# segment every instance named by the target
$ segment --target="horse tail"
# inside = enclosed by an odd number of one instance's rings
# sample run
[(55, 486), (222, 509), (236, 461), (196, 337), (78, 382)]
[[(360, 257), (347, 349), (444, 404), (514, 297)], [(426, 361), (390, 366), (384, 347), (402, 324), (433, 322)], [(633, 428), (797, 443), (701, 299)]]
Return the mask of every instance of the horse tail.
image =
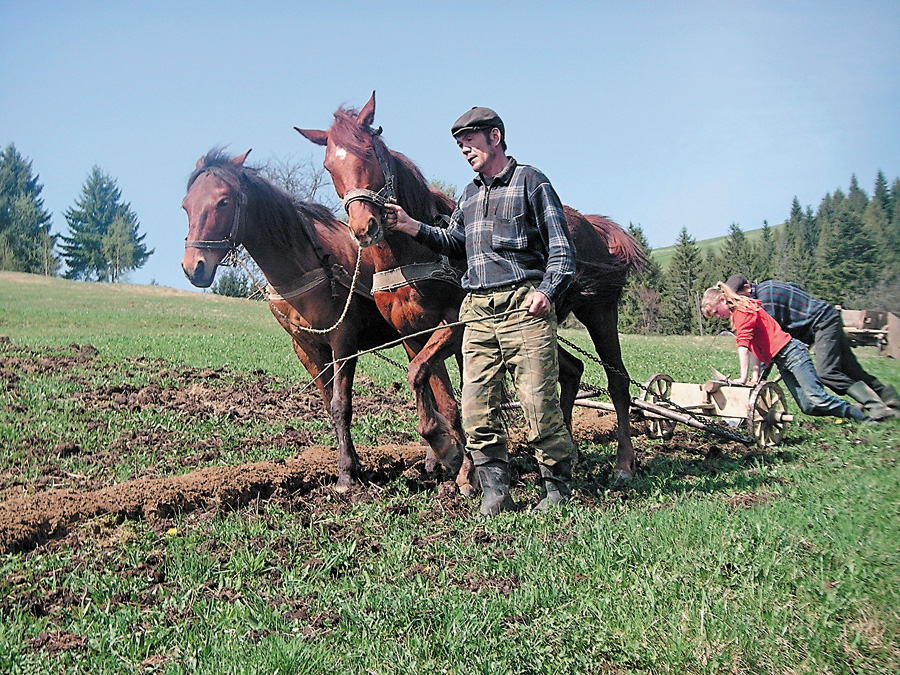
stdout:
[(576, 247), (576, 274), (565, 296), (563, 316), (571, 309), (588, 301), (605, 306), (615, 305), (620, 301), (630, 273), (639, 269), (647, 262), (646, 254), (638, 241), (618, 224), (603, 216), (582, 214), (569, 207), (564, 207), (569, 228)]
[(593, 226), (605, 243), (610, 253), (623, 263), (628, 273), (642, 269), (648, 262), (647, 253), (637, 239), (615, 222), (604, 216), (588, 214), (583, 217)]

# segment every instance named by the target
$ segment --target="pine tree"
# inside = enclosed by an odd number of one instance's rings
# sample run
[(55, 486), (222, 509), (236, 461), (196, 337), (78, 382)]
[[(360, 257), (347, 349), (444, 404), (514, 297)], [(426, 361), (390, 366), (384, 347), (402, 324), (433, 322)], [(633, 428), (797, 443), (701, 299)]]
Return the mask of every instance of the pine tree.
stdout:
[(148, 258), (150, 253), (140, 249), (144, 236), (138, 236), (136, 220), (120, 215), (114, 219), (105, 235), (101, 239), (101, 252), (108, 264), (108, 281), (115, 283), (121, 281), (124, 273), (128, 270), (140, 267)]
[(751, 261), (752, 259), (752, 270), (749, 278), (760, 281), (772, 278), (773, 272), (773, 265), (776, 253), (776, 241), (768, 222), (764, 220), (763, 222), (762, 235), (760, 239), (752, 248)]
[(215, 294), (232, 297), (248, 298), (253, 290), (251, 282), (244, 273), (231, 268), (227, 268), (218, 274), (215, 283), (211, 286), (210, 290)]
[(874, 286), (878, 275), (877, 248), (864, 228), (862, 216), (853, 209), (848, 201), (827, 218), (822, 225), (822, 234), (816, 252), (816, 261), (819, 272), (810, 287), (811, 292), (834, 304), (845, 304), (848, 299), (867, 292)]
[(619, 312), (619, 327), (624, 332), (643, 334), (653, 334), (658, 333), (661, 307), (661, 294), (664, 274), (660, 266), (650, 255), (651, 247), (640, 225), (629, 224), (628, 231), (642, 247), (647, 257), (645, 266), (631, 275), (624, 290)]
[(667, 271), (662, 318), (663, 330), (671, 334), (691, 334), (697, 325), (696, 310), (696, 297), (702, 262), (700, 250), (695, 241), (688, 233), (687, 228), (683, 227), (679, 233), (674, 252)]
[(728, 236), (721, 246), (719, 252), (720, 265), (719, 270), (719, 280), (724, 280), (733, 274), (741, 274), (749, 278), (754, 278), (753, 252), (744, 232), (737, 223), (732, 223), (728, 232)]
[(82, 195), (74, 207), (70, 207), (64, 214), (70, 230), (70, 236), (62, 236), (62, 255), (68, 265), (64, 277), (72, 279), (120, 282), (123, 272), (141, 267), (153, 252), (147, 249), (143, 242), (145, 235), (138, 235), (138, 219), (128, 203), (121, 203), (121, 194), (114, 180), (95, 166), (82, 188)]
[(892, 244), (888, 218), (880, 200), (874, 198), (868, 204), (862, 216), (862, 221), (867, 235), (877, 247), (877, 256), (879, 265), (884, 268), (890, 267), (897, 261), (900, 254)]
[(852, 174), (851, 181), (847, 197), (849, 208), (855, 213), (859, 215), (863, 214), (869, 202), (868, 196), (859, 186), (856, 174)]
[(893, 268), (891, 271), (894, 275), (900, 273), (900, 179), (895, 179), (890, 191), (890, 195), (888, 201), (888, 206), (886, 210), (888, 214), (885, 237), (886, 245), (889, 252), (893, 257)]
[(726, 271), (726, 266), (730, 269), (726, 259), (721, 255), (712, 246), (706, 249), (705, 257), (697, 272), (697, 284), (698, 288), (706, 288), (711, 286), (718, 282), (726, 279), (731, 273)]
[(32, 174), (32, 163), (20, 155), (12, 143), (0, 155), (0, 269), (54, 275), (59, 267), (59, 260), (53, 251), (57, 236), (50, 233), (51, 215), (43, 209), (43, 200), (40, 196), (43, 187), (38, 182), (38, 176)]
[(876, 179), (873, 197), (873, 201), (877, 201), (886, 215), (887, 220), (889, 223), (893, 216), (893, 206), (889, 187), (883, 172), (879, 169)]
[(818, 243), (818, 226), (809, 208), (804, 212), (796, 195), (793, 200), (789, 217), (775, 247), (775, 257), (772, 264), (771, 276), (778, 279), (794, 281), (802, 286), (806, 285), (812, 275), (813, 265), (813, 253)]

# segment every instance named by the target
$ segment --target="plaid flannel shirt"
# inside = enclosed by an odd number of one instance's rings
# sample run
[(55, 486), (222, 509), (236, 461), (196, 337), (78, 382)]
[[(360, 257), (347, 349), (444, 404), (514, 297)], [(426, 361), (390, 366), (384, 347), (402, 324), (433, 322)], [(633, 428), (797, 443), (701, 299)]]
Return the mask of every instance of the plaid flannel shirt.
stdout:
[(551, 301), (556, 303), (575, 275), (575, 249), (568, 228), (563, 207), (548, 179), (534, 167), (518, 164), (512, 157), (502, 172), (487, 184), (479, 174), (463, 191), (446, 229), (422, 224), (415, 238), (436, 251), (451, 257), (466, 258), (468, 268), (462, 280), (462, 287), (470, 291), (487, 290), (529, 280)]
[(808, 345), (815, 341), (815, 328), (823, 320), (831, 317), (837, 312), (833, 306), (811, 295), (793, 283), (769, 280), (751, 286), (751, 297), (759, 300), (764, 310), (773, 317), (782, 328), (793, 337)]

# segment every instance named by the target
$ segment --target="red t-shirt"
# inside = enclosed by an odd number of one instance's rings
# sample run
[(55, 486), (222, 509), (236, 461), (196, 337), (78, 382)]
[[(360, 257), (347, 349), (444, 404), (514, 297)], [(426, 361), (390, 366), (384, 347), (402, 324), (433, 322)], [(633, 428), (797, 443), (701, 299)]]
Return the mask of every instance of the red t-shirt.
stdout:
[(767, 313), (763, 310), (759, 301), (748, 299), (755, 308), (746, 310), (736, 308), (732, 311), (731, 320), (735, 334), (738, 347), (747, 347), (759, 361), (767, 365), (772, 362), (775, 355), (792, 339), (790, 335), (781, 329), (777, 322)]

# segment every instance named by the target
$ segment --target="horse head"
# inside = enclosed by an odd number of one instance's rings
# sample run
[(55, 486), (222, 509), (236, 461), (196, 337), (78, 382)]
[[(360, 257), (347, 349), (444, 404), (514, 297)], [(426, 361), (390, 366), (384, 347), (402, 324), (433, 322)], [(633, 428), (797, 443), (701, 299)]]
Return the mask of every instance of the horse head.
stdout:
[(379, 243), (383, 237), (381, 222), (384, 202), (396, 202), (394, 159), (379, 136), (382, 129), (373, 129), (375, 109), (375, 92), (360, 112), (343, 108), (334, 113), (335, 121), (329, 130), (316, 130), (295, 128), (299, 133), (312, 142), (326, 147), (324, 166), (331, 176), (336, 192), (342, 201), (349, 220), (348, 226), (361, 247), (367, 247)]
[(244, 208), (246, 199), (241, 187), (241, 174), (248, 152), (232, 159), (225, 156), (219, 151), (213, 150), (199, 160), (188, 182), (188, 189), (181, 205), (187, 214), (189, 230), (185, 242), (185, 251), (182, 263), (184, 274), (194, 286), (205, 288), (211, 285), (218, 267), (230, 252), (242, 243), (245, 213)]

